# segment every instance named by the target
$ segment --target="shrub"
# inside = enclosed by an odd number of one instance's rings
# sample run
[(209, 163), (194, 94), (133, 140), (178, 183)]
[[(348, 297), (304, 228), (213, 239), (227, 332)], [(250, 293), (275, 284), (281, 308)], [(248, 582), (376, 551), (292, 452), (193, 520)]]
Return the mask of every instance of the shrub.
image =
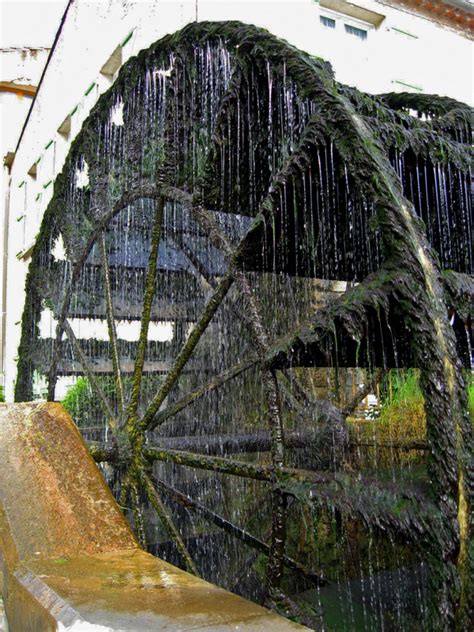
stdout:
[(426, 419), (423, 395), (419, 383), (419, 372), (413, 368), (403, 372), (397, 371), (392, 371), (392, 397), (386, 395), (381, 404), (380, 416), (376, 424), (376, 431), (380, 441), (413, 440), (424, 440), (426, 433)]
[(97, 397), (92, 390), (89, 380), (84, 377), (79, 377), (75, 383), (70, 387), (62, 403), (73, 419), (79, 427), (86, 427), (102, 425), (102, 413), (97, 401)]
[[(423, 394), (419, 385), (419, 372), (414, 369), (400, 371), (392, 371), (386, 375), (380, 387), (381, 394), (380, 413), (376, 419), (367, 420), (355, 423), (356, 440), (363, 443), (388, 444), (399, 442), (424, 441), (426, 434), (426, 418)], [(383, 448), (368, 448), (366, 452), (369, 463), (376, 467), (386, 467), (395, 462), (402, 463), (424, 461), (424, 451), (414, 450), (409, 451), (381, 447)]]

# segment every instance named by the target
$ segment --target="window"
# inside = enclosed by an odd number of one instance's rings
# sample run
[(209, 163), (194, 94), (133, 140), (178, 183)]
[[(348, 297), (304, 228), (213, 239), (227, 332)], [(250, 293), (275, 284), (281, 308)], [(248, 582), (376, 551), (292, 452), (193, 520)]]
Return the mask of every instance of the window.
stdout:
[(325, 16), (320, 16), (320, 22), (324, 27), (335, 29), (336, 23), (335, 19), (330, 18)]
[(367, 38), (367, 31), (348, 24), (344, 24), (344, 26), (346, 33), (350, 34), (362, 40), (366, 40)]
[[(319, 15), (320, 28), (331, 30), (331, 35), (339, 39), (342, 46), (345, 45), (343, 41), (344, 38), (349, 46), (351, 41), (353, 46), (356, 41), (367, 41), (369, 34), (374, 28), (374, 24), (358, 19), (354, 18), (350, 15), (331, 10), (325, 6)], [(325, 2), (331, 2), (334, 0), (325, 0)], [(323, 2), (320, 0), (320, 4)]]

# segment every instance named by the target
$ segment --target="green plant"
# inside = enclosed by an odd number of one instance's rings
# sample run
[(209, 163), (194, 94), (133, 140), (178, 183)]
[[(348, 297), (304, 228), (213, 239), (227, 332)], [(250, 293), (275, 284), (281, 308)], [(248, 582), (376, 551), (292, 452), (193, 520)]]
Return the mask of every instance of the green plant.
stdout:
[(97, 401), (97, 397), (92, 390), (89, 380), (84, 377), (79, 377), (75, 383), (70, 387), (65, 397), (61, 402), (79, 427), (85, 427), (98, 425), (102, 425), (101, 420), (102, 415)]
[[(92, 387), (87, 377), (79, 377), (69, 389), (62, 403), (79, 428), (101, 427), (105, 425), (105, 418), (103, 406), (97, 394)], [(95, 378), (106, 398), (110, 402), (112, 409), (117, 410), (117, 401), (115, 381), (113, 376), (96, 374)], [(142, 397), (144, 402), (149, 401), (155, 392), (162, 378), (151, 375), (145, 375), (143, 379), (143, 390)], [(132, 378), (129, 374), (122, 378), (127, 399), (132, 383)]]
[(379, 446), (414, 441), (424, 441), (426, 434), (426, 418), (424, 397), (419, 384), (419, 371), (414, 369), (399, 371), (393, 370), (386, 374), (380, 386), (381, 396), (380, 414), (377, 419), (366, 420), (355, 425), (355, 430), (358, 441), (377, 444), (378, 448), (368, 448), (367, 453), (370, 462), (374, 457), (377, 467), (384, 467), (396, 461), (401, 463), (423, 461), (423, 453), (413, 450), (407, 451), (386, 449)]
[(374, 429), (379, 439), (388, 441), (393, 440), (424, 440), (426, 431), (426, 419), (423, 394), (419, 384), (419, 371), (412, 369), (404, 371), (391, 371), (385, 382), (389, 382), (382, 391), (382, 399), (379, 419), (374, 425)]

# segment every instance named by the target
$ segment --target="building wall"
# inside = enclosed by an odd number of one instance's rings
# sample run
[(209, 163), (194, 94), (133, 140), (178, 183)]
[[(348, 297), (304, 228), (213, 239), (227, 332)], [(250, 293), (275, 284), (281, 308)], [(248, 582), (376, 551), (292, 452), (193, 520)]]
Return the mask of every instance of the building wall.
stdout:
[[(13, 155), (22, 127), (32, 103), (33, 95), (25, 93), (20, 89), (24, 86), (37, 86), (49, 52), (48, 48), (43, 47), (13, 46), (6, 46), (0, 49), (0, 123), (0, 157), (4, 158)], [(6, 211), (8, 203), (10, 176), (9, 169), (6, 165), (2, 167), (0, 206), (0, 280), (5, 279), (8, 250), (7, 245), (8, 224)], [(5, 289), (2, 283), (0, 289), (0, 341), (5, 323)], [(3, 345), (0, 345), (0, 384), (4, 385), (1, 380), (4, 370)], [(19, 92), (10, 91), (14, 85), (19, 87)]]
[[(20, 46), (22, 47), (6, 47), (0, 49), (0, 81), (15, 84), (20, 87), (27, 85), (37, 86), (43, 68), (50, 50), (44, 47), (36, 48)], [(2, 156), (15, 149), (21, 128), (31, 105), (32, 96), (17, 94), (13, 92), (0, 90), (1, 133), (0, 138), (0, 150)]]
[[(238, 20), (260, 26), (300, 48), (331, 61), (338, 80), (372, 93), (411, 90), (442, 94), (467, 102), (472, 101), (472, 56), (471, 41), (459, 33), (403, 10), (395, 9), (375, 0), (357, 0), (357, 5), (339, 0), (321, 0), (322, 6), (310, 0), (275, 1), (271, 0), (201, 0), (173, 1), (105, 0), (101, 2), (76, 0), (70, 4), (69, 11), (33, 108), (11, 171), (9, 245), (5, 349), (6, 365), (5, 378), (7, 399), (12, 400), (24, 296), (23, 291), (28, 265), (28, 253), (34, 243), (43, 213), (52, 195), (54, 179), (61, 169), (71, 143), (96, 100), (113, 82), (114, 77), (101, 71), (106, 63), (108, 72), (120, 56), (122, 64), (155, 41), (195, 20)], [(365, 41), (345, 31), (345, 23), (368, 32)], [(336, 29), (329, 28), (321, 23), (320, 15), (336, 20)], [(35, 164), (36, 175), (27, 175)], [(373, 19), (375, 26), (360, 17)]]

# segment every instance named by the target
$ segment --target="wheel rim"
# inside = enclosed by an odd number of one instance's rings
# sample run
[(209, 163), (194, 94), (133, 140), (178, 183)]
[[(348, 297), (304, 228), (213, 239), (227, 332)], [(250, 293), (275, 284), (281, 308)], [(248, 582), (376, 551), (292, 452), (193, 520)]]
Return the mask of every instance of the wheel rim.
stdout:
[[(180, 421), (192, 431), (187, 411), (204, 400), (217, 417), (225, 407), (218, 394), (235, 380), (244, 381), (258, 369), (260, 385), (252, 402), (271, 434), (264, 439), (271, 455), (270, 463), (246, 470), (251, 479), (267, 481), (272, 508), (270, 544), (254, 538), (251, 543), (269, 556), (267, 586), (271, 600), (278, 600), (284, 565), (295, 567), (318, 583), (325, 583), (319, 574), (284, 556), (284, 528), (287, 500), (298, 494), (288, 482), (298, 477), (285, 469), (283, 427), (299, 405), (305, 407), (294, 366), (357, 367), (361, 368), (419, 366), (428, 403), (428, 441), (437, 449), (446, 447), (451, 463), (430, 465), (441, 478), (438, 492), (452, 489), (452, 503), (438, 503), (447, 521), (462, 501), (455, 489), (463, 475), (465, 452), (453, 448), (460, 433), (468, 446), (466, 427), (451, 398), (452, 423), (446, 432), (431, 421), (430, 408), (441, 410), (433, 387), (446, 357), (453, 357), (450, 338), (434, 369), (412, 344), (417, 335), (433, 348), (446, 338), (441, 325), (439, 337), (417, 325), (415, 307), (435, 325), (439, 320), (438, 289), (429, 294), (437, 274), (426, 239), (408, 216), (395, 174), (377, 146), (362, 153), (363, 139), (369, 140), (375, 115), (365, 128), (349, 102), (357, 93), (339, 94), (325, 65), (247, 27), (230, 23), (225, 38), (217, 25), (194, 26), (154, 46), (125, 67), (113, 88), (99, 101), (74, 145), (47, 212), (29, 276), (29, 303), (25, 312), (17, 397), (30, 393), (33, 369), (48, 375), (48, 399), (54, 399), (58, 374), (85, 374), (100, 404), (113, 445), (107, 456), (123, 471), (121, 503), (132, 504), (137, 535), (143, 540), (140, 494), (144, 493), (177, 546), (186, 569), (197, 570), (157, 490), (179, 497), (166, 480), (154, 481), (145, 459), (243, 475), (245, 464), (202, 457), (201, 452), (160, 447), (152, 454), (150, 431), (168, 424), (177, 435)], [(316, 277), (333, 289), (335, 281), (356, 282), (371, 292), (358, 303), (358, 289), (348, 286), (329, 317), (321, 309), (308, 329), (293, 334), (290, 324), (306, 322), (312, 305)], [(464, 233), (458, 237), (451, 261), (444, 250), (443, 221), (429, 234), (445, 265), (466, 273), (471, 263)], [(106, 344), (78, 338), (73, 320), (100, 316), (109, 338)], [(46, 364), (36, 328), (45, 309), (50, 309), (58, 326)], [(139, 339), (127, 345), (116, 333), (121, 318), (141, 324)], [(150, 324), (173, 322), (173, 339), (169, 343), (151, 340)], [(464, 190), (463, 149), (452, 143), (458, 153), (449, 167), (461, 184), (452, 191)], [(418, 244), (428, 262), (419, 274), (412, 244)], [(219, 437), (233, 420), (205, 427)], [(60, 234), (67, 261), (53, 258)], [(110, 373), (114, 396), (105, 391), (101, 372)], [(313, 93), (297, 73), (306, 69), (314, 83)], [(279, 300), (289, 315), (277, 323)], [(274, 343), (279, 334), (291, 332), (290, 341)], [(393, 127), (401, 131), (406, 121), (401, 113)], [(365, 183), (368, 168), (380, 181)], [(391, 514), (385, 525), (395, 522), (394, 531), (404, 531)], [(234, 394), (231, 409), (234, 413), (242, 396)], [(251, 541), (233, 525), (233, 536)], [(397, 307), (414, 295), (413, 307)], [(343, 133), (350, 135), (351, 149), (345, 145)], [(200, 501), (192, 510), (206, 514)], [(452, 617), (455, 596), (446, 607)], [(203, 379), (203, 368), (211, 368), (209, 379)], [(331, 107), (337, 108), (339, 119), (331, 117)], [(444, 524), (446, 540), (454, 536)], [(451, 389), (454, 394), (463, 388), (455, 383)], [(428, 542), (435, 527), (426, 528)]]

